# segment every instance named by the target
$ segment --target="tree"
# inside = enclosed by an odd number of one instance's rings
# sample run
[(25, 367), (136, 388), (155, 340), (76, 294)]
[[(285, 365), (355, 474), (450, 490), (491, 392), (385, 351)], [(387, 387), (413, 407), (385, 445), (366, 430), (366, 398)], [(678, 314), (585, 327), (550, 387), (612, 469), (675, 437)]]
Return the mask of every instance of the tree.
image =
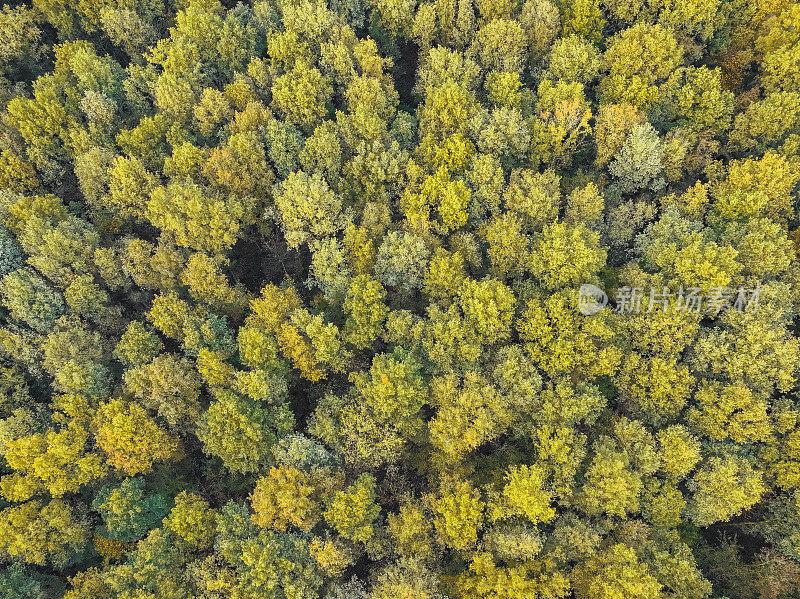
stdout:
[(640, 22), (617, 34), (610, 40), (608, 48), (603, 57), (603, 70), (606, 74), (601, 81), (599, 89), (603, 103), (627, 103), (646, 108), (656, 100), (658, 92), (656, 84), (667, 79), (680, 62), (681, 54), (676, 41), (670, 30), (659, 25), (651, 25)]
[(0, 551), (7, 556), (40, 566), (51, 565), (59, 569), (76, 562), (84, 550), (90, 536), (91, 528), (82, 510), (75, 508), (63, 499), (53, 499), (46, 503), (39, 500), (35, 500), (2, 510), (0, 521)]
[(314, 315), (302, 308), (294, 311), (289, 321), (282, 326), (278, 333), (278, 341), (282, 352), (301, 373), (303, 377), (311, 381), (316, 381), (326, 377), (329, 370), (341, 373), (345, 368), (350, 355), (342, 345), (341, 333), (335, 324), (326, 322), (321, 314)]
[(727, 176), (711, 188), (711, 194), (717, 201), (714, 207), (714, 214), (723, 219), (732, 220), (757, 216), (765, 216), (780, 222), (792, 214), (789, 191), (796, 185), (800, 175), (792, 170), (785, 157), (771, 151), (759, 160), (749, 159), (734, 161), (729, 165)]
[(108, 194), (98, 198), (98, 204), (102, 205), (103, 200), (126, 216), (140, 219), (144, 216), (151, 193), (156, 189), (157, 183), (156, 177), (148, 171), (142, 161), (135, 157), (131, 158), (115, 156), (107, 172), (108, 182)]
[(554, 79), (587, 84), (596, 79), (599, 73), (600, 65), (599, 53), (595, 46), (587, 40), (574, 34), (556, 41), (551, 50), (548, 68)]
[[(504, 277), (519, 277), (528, 271), (530, 260), (530, 239), (523, 231), (523, 222), (519, 215), (510, 212), (495, 217), (489, 222), (485, 230), (486, 240), (489, 244), (488, 253), (492, 266), (493, 271), (497, 274)], [(435, 267), (433, 262), (431, 268)]]
[(602, 316), (581, 317), (573, 307), (574, 299), (562, 291), (545, 299), (534, 298), (529, 300), (517, 327), (520, 337), (525, 343), (525, 350), (539, 368), (552, 377), (561, 374), (573, 373), (587, 376), (613, 373), (617, 367), (621, 356), (618, 349), (606, 343), (613, 338), (613, 331)]
[(800, 72), (797, 67), (798, 53), (796, 41), (794, 45), (788, 44), (769, 52), (764, 56), (763, 65), (765, 87), (769, 92), (787, 91), (796, 92), (800, 91)]
[(557, 572), (538, 561), (517, 562), (507, 565), (497, 565), (491, 555), (486, 552), (475, 552), (468, 569), (461, 573), (457, 582), (459, 590), (463, 596), (476, 599), (487, 597), (496, 597), (506, 599), (538, 595), (557, 598), (565, 597), (569, 591), (569, 580), (562, 574)]
[(381, 510), (375, 503), (375, 480), (372, 474), (362, 474), (355, 482), (346, 488), (335, 493), (332, 501), (324, 513), (325, 519), (343, 537), (353, 541), (366, 543), (375, 535), (374, 522)]
[(164, 163), (164, 157), (168, 154), (167, 135), (170, 125), (170, 119), (164, 114), (142, 117), (137, 125), (130, 129), (122, 129), (116, 136), (117, 143), (128, 157), (140, 161), (147, 169), (155, 171), (160, 170)]
[(537, 90), (539, 98), (534, 119), (528, 120), (532, 129), (531, 156), (533, 164), (542, 163), (546, 165), (560, 166), (571, 162), (573, 154), (583, 146), (590, 131), (589, 121), (591, 117), (591, 111), (585, 96), (583, 83), (571, 83), (561, 80), (554, 84), (548, 79), (543, 79)]
[(691, 435), (687, 429), (681, 425), (674, 425), (659, 431), (658, 436), (659, 447), (662, 457), (661, 470), (668, 475), (676, 477), (685, 477), (700, 460), (701, 454), (699, 441)]
[(736, 115), (730, 135), (730, 142), (735, 148), (747, 151), (754, 149), (763, 152), (769, 147), (780, 142), (786, 134), (800, 126), (800, 122), (796, 114), (789, 108), (800, 100), (800, 95), (796, 92), (776, 92), (767, 95), (761, 100), (752, 103), (743, 111)]
[(535, 61), (544, 56), (551, 43), (557, 36), (560, 24), (559, 10), (555, 5), (546, 0), (526, 0), (522, 7), (519, 17), (519, 21), (527, 35), (531, 58)]
[(662, 97), (658, 102), (666, 104), (665, 115), (670, 121), (677, 121), (683, 126), (699, 131), (710, 129), (716, 133), (728, 130), (731, 124), (731, 117), (733, 110), (733, 93), (722, 88), (721, 73), (718, 69), (712, 70), (705, 68), (679, 68), (670, 77), (660, 91)]
[(37, 433), (6, 442), (4, 450), (6, 463), (16, 472), (3, 476), (0, 482), (3, 496), (12, 501), (26, 501), (45, 492), (54, 497), (60, 497), (68, 493), (75, 493), (83, 486), (103, 477), (107, 471), (101, 457), (96, 453), (87, 450), (90, 436), (83, 423), (75, 419), (60, 430), (52, 429), (44, 433)]
[(175, 457), (178, 451), (178, 441), (170, 435), (150, 418), (142, 407), (135, 403), (126, 404), (120, 399), (113, 399), (99, 407), (95, 420), (97, 445), (106, 453), (108, 464), (129, 475), (144, 474), (150, 472), (156, 462), (166, 461)]
[(272, 89), (273, 99), (272, 106), (290, 122), (297, 124), (310, 131), (314, 129), (326, 112), (325, 103), (330, 97), (332, 90), (318, 70), (301, 61), (297, 61), (292, 70), (275, 79)]
[(437, 576), (426, 568), (420, 560), (408, 559), (402, 559), (392, 564), (382, 571), (371, 594), (376, 599), (388, 599), (399, 596), (411, 597), (421, 599), (432, 599), (439, 595), (436, 591), (438, 584)]
[(609, 170), (613, 176), (617, 178), (622, 192), (631, 193), (643, 188), (648, 188), (654, 191), (658, 191), (663, 188), (665, 182), (660, 176), (663, 169), (661, 142), (654, 128), (648, 124), (643, 125), (635, 125), (631, 130), (627, 139), (609, 166)]
[(294, 417), (285, 404), (278, 403), (269, 409), (253, 399), (228, 390), (217, 391), (217, 398), (202, 415), (198, 423), (197, 435), (203, 444), (203, 450), (206, 454), (219, 457), (229, 471), (245, 473), (256, 472), (270, 460), (270, 449), (279, 439), (290, 431), (294, 424)]
[(434, 253), (428, 265), (423, 291), (427, 297), (444, 305), (450, 305), (466, 278), (463, 256), (458, 252), (451, 252), (438, 248)]
[(582, 501), (585, 511), (591, 515), (607, 514), (611, 516), (625, 517), (629, 513), (636, 513), (639, 508), (639, 495), (642, 488), (642, 481), (638, 473), (634, 472), (630, 459), (626, 453), (619, 450), (611, 439), (605, 438), (595, 445), (591, 463), (585, 475), (586, 481), (582, 489)]
[(476, 333), (484, 344), (489, 345), (498, 344), (510, 338), (515, 297), (508, 287), (496, 280), (488, 279), (477, 281), (468, 278), (459, 289), (458, 304), (466, 322)]
[(680, 282), (686, 288), (699, 288), (705, 290), (727, 286), (742, 267), (736, 260), (737, 252), (732, 247), (717, 244), (708, 230), (704, 230), (699, 222), (680, 217), (676, 209), (668, 208), (657, 222), (651, 224), (636, 242), (636, 251), (644, 260), (644, 265), (649, 270), (660, 271), (665, 280)]
[(730, 223), (723, 234), (724, 241), (734, 247), (738, 252), (737, 259), (743, 266), (743, 275), (754, 275), (764, 282), (781, 276), (790, 268), (794, 255), (794, 250), (791, 240), (787, 239), (783, 228), (780, 224), (765, 218), (753, 218), (744, 223)]
[(300, 163), (304, 171), (311, 174), (318, 174), (335, 187), (341, 175), (343, 159), (341, 149), (341, 142), (336, 127), (330, 122), (326, 121), (318, 125), (311, 136), (306, 139), (299, 156)]
[(434, 549), (433, 528), (427, 514), (419, 503), (403, 503), (397, 513), (390, 513), (387, 518), (387, 528), (392, 538), (397, 544), (397, 551), (401, 556), (413, 558), (425, 558), (431, 556)]
[(181, 246), (201, 251), (216, 252), (230, 248), (236, 241), (244, 213), (244, 208), (239, 200), (232, 198), (224, 199), (203, 189), (194, 182), (172, 182), (168, 186), (154, 188), (146, 208), (146, 216), (155, 226), (174, 235), (175, 243)]
[(574, 0), (564, 5), (564, 15), (563, 32), (567, 35), (577, 35), (582, 37), (593, 43), (597, 43), (601, 40), (604, 27), (606, 22), (601, 11), (600, 3), (595, 0)]
[(507, 210), (515, 212), (522, 218), (527, 230), (539, 229), (556, 219), (561, 205), (560, 180), (553, 170), (549, 169), (543, 173), (539, 173), (526, 169), (513, 171), (508, 185), (503, 192), (504, 205)]
[(621, 543), (615, 543), (576, 568), (572, 576), (573, 588), (580, 599), (613, 599), (625, 597), (634, 597), (644, 599), (654, 599), (660, 595), (662, 585), (649, 573), (647, 568), (639, 559), (633, 550)]
[(53, 180), (61, 169), (58, 160), (65, 158), (66, 151), (61, 135), (66, 136), (66, 131), (71, 119), (60, 98), (52, 75), (39, 78), (32, 98), (16, 97), (9, 102), (7, 107), (9, 123), (18, 130), (25, 142), (29, 147), (29, 156), (36, 167), (41, 170), (47, 180)]
[(659, 0), (653, 3), (653, 7), (660, 12), (658, 19), (660, 24), (670, 27), (682, 36), (696, 36), (704, 41), (710, 39), (719, 27), (715, 20), (719, 4), (713, 0), (708, 0), (695, 4), (684, 2), (669, 3)]
[(92, 503), (92, 509), (100, 513), (104, 523), (103, 532), (104, 536), (121, 541), (132, 541), (142, 538), (149, 531), (157, 526), (168, 512), (167, 504), (163, 496), (158, 493), (151, 493), (145, 494), (144, 488), (145, 484), (144, 479), (138, 477), (126, 478), (119, 486), (104, 486), (97, 494)]
[(46, 599), (46, 593), (41, 582), (28, 574), (24, 568), (18, 564), (13, 564), (0, 570), (0, 590), (10, 599)]
[(706, 376), (713, 373), (714, 377), (735, 384), (742, 384), (756, 393), (769, 394), (774, 389), (789, 389), (794, 385), (797, 375), (794, 361), (800, 350), (796, 339), (790, 337), (780, 320), (777, 321), (736, 313), (723, 315), (723, 327), (704, 332), (697, 342), (693, 354), (692, 365), (699, 374)]
[(606, 252), (599, 247), (599, 235), (581, 225), (571, 226), (565, 223), (556, 222), (545, 226), (541, 234), (535, 238), (530, 258), (530, 269), (540, 281), (543, 287), (551, 290), (576, 285), (591, 278), (605, 262)]
[(291, 124), (271, 118), (263, 128), (266, 141), (268, 155), (275, 169), (281, 177), (286, 177), (291, 173), (297, 170), (300, 160), (300, 154), (304, 147), (304, 138), (298, 129)]
[(467, 481), (447, 477), (443, 479), (437, 493), (429, 499), (434, 516), (433, 523), (435, 527), (437, 542), (444, 546), (459, 551), (469, 550), (474, 547), (478, 539), (478, 533), (483, 525), (485, 503), (481, 500), (479, 492)]
[(341, 212), (342, 202), (329, 187), (325, 180), (318, 174), (308, 175), (301, 171), (290, 174), (278, 187), (275, 193), (275, 202), (287, 242), (291, 247), (295, 248), (311, 240), (333, 235), (343, 227)]
[(127, 387), (141, 402), (143, 406), (157, 412), (172, 429), (190, 427), (199, 417), (201, 407), (199, 402), (201, 382), (192, 363), (184, 358), (179, 358), (173, 354), (164, 353), (158, 356), (148, 363), (135, 366), (124, 372), (124, 380)]
[[(485, 378), (474, 372), (468, 372), (462, 381), (453, 374), (431, 380), (431, 404), (438, 409), (435, 416), (428, 424), (430, 441), (440, 455), (441, 467), (456, 463), (464, 458), (471, 451), (503, 434), (512, 421), (512, 413), (503, 396)], [(460, 430), (461, 434), (457, 436), (452, 435), (454, 430)]]
[(168, 515), (163, 521), (165, 527), (176, 534), (193, 548), (201, 550), (210, 547), (216, 532), (216, 514), (206, 501), (197, 495), (183, 491), (175, 499), (175, 504)]
[(41, 41), (42, 31), (37, 25), (38, 18), (35, 11), (22, 6), (13, 8), (6, 4), (0, 14), (0, 28), (4, 33), (4, 38), (7, 42), (0, 53), (0, 71), (5, 76), (21, 70), (37, 70), (37, 63), (43, 56), (46, 50)]
[(425, 270), (430, 253), (422, 237), (411, 233), (398, 232), (390, 232), (379, 246), (375, 266), (375, 273), (379, 281), (388, 287), (397, 289), (400, 294), (406, 296), (416, 289), (420, 289), (423, 285)]
[(761, 473), (756, 470), (744, 459), (734, 456), (710, 457), (695, 473), (688, 483), (688, 489), (694, 493), (687, 509), (689, 517), (700, 526), (706, 526), (714, 522), (727, 519), (756, 504), (765, 490)]
[(0, 153), (0, 187), (19, 193), (33, 192), (39, 185), (35, 170), (32, 164), (17, 154), (10, 150), (2, 150)]
[(565, 209), (565, 221), (571, 224), (583, 224), (589, 228), (598, 223), (603, 213), (605, 202), (597, 187), (594, 183), (590, 182), (583, 187), (577, 188), (572, 191), (567, 198)]
[(616, 104), (612, 103), (600, 105), (595, 120), (596, 163), (601, 166), (606, 165), (613, 157), (617, 155), (626, 141), (633, 127), (644, 124), (644, 117), (635, 106), (627, 103)]
[(425, 387), (419, 372), (420, 365), (412, 356), (398, 351), (395, 355), (377, 354), (373, 359), (369, 371), (353, 372), (350, 376), (353, 386), (349, 394), (343, 398), (331, 394), (324, 396), (317, 406), (309, 429), (313, 434), (338, 450), (346, 461), (354, 464), (373, 465), (396, 462), (411, 442), (415, 441), (425, 428), (420, 412), (425, 401)]
[[(180, 274), (186, 262), (186, 252), (167, 239), (162, 237), (157, 245), (148, 242), (137, 238), (124, 239), (121, 245), (119, 258), (123, 274), (130, 277), (140, 287), (166, 292), (174, 291), (181, 283)], [(95, 251), (95, 257), (102, 249)], [(115, 263), (112, 268), (120, 268)]]
[(485, 533), (486, 547), (495, 559), (509, 562), (513, 560), (524, 560), (539, 553), (543, 545), (541, 536), (535, 527), (527, 525), (516, 525), (500, 524), (492, 527)]
[(633, 411), (644, 417), (644, 420), (659, 423), (670, 423), (677, 419), (685, 406), (695, 383), (686, 366), (678, 363), (674, 358), (670, 360), (659, 357), (645, 357), (632, 352), (624, 358), (615, 381), (621, 391), (621, 398), (630, 403)]
[(20, 268), (23, 264), (23, 251), (16, 239), (4, 226), (0, 231), (0, 276), (4, 277), (8, 274)]
[(274, 533), (270, 531), (261, 531), (258, 536), (247, 540), (243, 543), (241, 559), (243, 564), (239, 569), (243, 579), (241, 585), (245, 591), (275, 599), (311, 599), (318, 596), (323, 580), (315, 560), (310, 554), (308, 541), (301, 536), (289, 533)]
[(715, 440), (730, 439), (737, 443), (749, 443), (764, 440), (771, 434), (767, 411), (767, 401), (743, 385), (706, 384), (695, 393), (696, 407), (690, 411), (689, 420), (699, 432)]
[(265, 199), (274, 182), (274, 174), (266, 159), (266, 153), (261, 135), (253, 131), (245, 131), (231, 134), (224, 146), (219, 146), (211, 151), (201, 171), (214, 185), (239, 197), (248, 198), (242, 203), (248, 224), (260, 217), (261, 202), (256, 201)]
[(35, 330), (42, 332), (49, 330), (53, 323), (65, 310), (64, 300), (61, 294), (50, 286), (43, 278), (26, 268), (20, 268), (9, 273), (3, 278), (0, 287), (4, 304), (10, 311), (12, 317), (28, 325)]
[(551, 496), (544, 488), (544, 474), (539, 468), (524, 465), (512, 467), (506, 474), (506, 483), (502, 491), (501, 506), (494, 518), (520, 516), (535, 524), (552, 520), (555, 516), (555, 510), (550, 506)]
[(193, 109), (194, 120), (201, 134), (206, 137), (211, 137), (213, 133), (229, 122), (233, 116), (233, 109), (230, 103), (222, 92), (216, 89), (210, 87), (203, 90), (202, 94), (199, 101)]
[(364, 349), (377, 339), (388, 311), (385, 303), (386, 293), (381, 284), (365, 275), (358, 275), (352, 281), (344, 299), (343, 308), (347, 316), (344, 327), (344, 339), (359, 349)]
[(94, 276), (87, 274), (76, 277), (67, 287), (64, 294), (67, 305), (71, 310), (83, 317), (105, 328), (113, 330), (119, 327), (121, 319), (121, 309), (117, 306), (112, 306), (109, 294), (95, 280)]
[(288, 466), (271, 467), (268, 475), (260, 478), (251, 496), (254, 513), (253, 521), (260, 526), (280, 531), (284, 531), (291, 525), (307, 532), (317, 523), (321, 516), (313, 481), (306, 473)]
[(132, 321), (126, 328), (114, 350), (114, 356), (127, 367), (139, 366), (149, 363), (162, 352), (163, 345), (158, 336), (141, 321)]

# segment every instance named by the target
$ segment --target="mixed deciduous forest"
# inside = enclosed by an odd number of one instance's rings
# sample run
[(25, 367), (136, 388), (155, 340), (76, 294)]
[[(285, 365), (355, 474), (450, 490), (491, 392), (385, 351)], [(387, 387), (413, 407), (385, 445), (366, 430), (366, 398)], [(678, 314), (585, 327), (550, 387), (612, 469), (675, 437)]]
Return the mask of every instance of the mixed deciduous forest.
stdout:
[(769, 599), (800, 597), (800, 227), (800, 3), (785, 0), (259, 0), (35, 0), (5, 4), (0, 12), (0, 597), (11, 599)]

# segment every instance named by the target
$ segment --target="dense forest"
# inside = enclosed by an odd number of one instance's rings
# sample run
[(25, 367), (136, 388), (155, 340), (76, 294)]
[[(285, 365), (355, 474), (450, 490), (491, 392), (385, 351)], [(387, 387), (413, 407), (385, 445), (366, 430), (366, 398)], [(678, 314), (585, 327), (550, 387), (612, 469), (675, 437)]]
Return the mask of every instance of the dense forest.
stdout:
[(14, 0), (0, 10), (0, 597), (12, 599), (771, 599), (800, 597), (800, 227), (800, 3), (782, 0), (264, 0), (236, 4), (231, 0)]

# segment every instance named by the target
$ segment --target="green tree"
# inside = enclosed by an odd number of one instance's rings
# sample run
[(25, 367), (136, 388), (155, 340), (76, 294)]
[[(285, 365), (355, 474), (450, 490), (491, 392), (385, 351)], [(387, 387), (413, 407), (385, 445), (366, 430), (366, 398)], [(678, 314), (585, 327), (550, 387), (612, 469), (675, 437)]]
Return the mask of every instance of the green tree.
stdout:
[(622, 192), (631, 193), (643, 188), (648, 188), (654, 191), (658, 191), (664, 187), (665, 183), (660, 175), (663, 169), (663, 152), (660, 140), (654, 128), (650, 124), (636, 125), (632, 128), (628, 137), (613, 160), (609, 165), (609, 170), (613, 176), (617, 178)]
[(191, 426), (199, 417), (201, 407), (199, 402), (201, 382), (192, 363), (173, 354), (166, 353), (158, 356), (148, 363), (135, 366), (124, 372), (124, 380), (127, 388), (141, 401), (143, 406), (156, 412), (163, 418), (171, 428)]
[(423, 286), (425, 271), (430, 252), (423, 238), (412, 233), (392, 232), (385, 237), (378, 250), (375, 266), (375, 273), (379, 281), (388, 287), (397, 289), (401, 294), (406, 295)]
[(375, 502), (375, 480), (372, 474), (362, 474), (359, 478), (346, 488), (336, 493), (324, 514), (326, 521), (344, 537), (353, 541), (366, 543), (375, 535), (374, 522), (380, 513), (380, 509)]
[(433, 522), (435, 527), (437, 542), (447, 547), (460, 551), (468, 550), (474, 547), (478, 539), (478, 534), (483, 525), (485, 503), (480, 499), (480, 494), (469, 482), (452, 478), (445, 478), (442, 483), (436, 495), (430, 498), (431, 506), (434, 516)]
[(172, 182), (168, 186), (154, 188), (146, 208), (146, 216), (155, 226), (173, 235), (178, 246), (204, 251), (214, 252), (230, 248), (236, 241), (244, 213), (244, 206), (235, 198), (224, 199), (192, 182)]
[(694, 493), (687, 509), (690, 518), (700, 526), (706, 526), (714, 522), (728, 519), (751, 507), (758, 502), (765, 489), (760, 472), (756, 470), (744, 459), (733, 456), (709, 458), (695, 473), (688, 483), (688, 488)]
[(138, 477), (126, 478), (119, 486), (104, 486), (97, 494), (92, 503), (92, 509), (98, 512), (103, 519), (104, 526), (103, 531), (104, 536), (122, 541), (132, 541), (142, 538), (149, 531), (157, 526), (168, 512), (167, 504), (163, 496), (158, 493), (145, 493), (145, 484), (144, 479)]
[(91, 528), (85, 513), (79, 508), (75, 508), (64, 499), (53, 499), (46, 503), (39, 500), (35, 500), (12, 507), (5, 508), (0, 519), (0, 551), (8, 557), (17, 558), (28, 563), (42, 566), (51, 565), (58, 569), (63, 568), (75, 562), (85, 549), (91, 533)]
[(289, 175), (279, 186), (275, 193), (275, 202), (286, 239), (290, 247), (297, 247), (313, 239), (322, 238), (334, 234), (344, 227), (341, 212), (342, 205), (340, 200), (319, 174), (306, 175), (302, 170)]
[(206, 454), (219, 457), (228, 470), (243, 473), (256, 472), (271, 458), (270, 449), (278, 439), (290, 431), (294, 424), (294, 417), (283, 402), (267, 407), (252, 399), (234, 392), (225, 390), (217, 393), (218, 397), (201, 416), (198, 422), (197, 434), (203, 445), (203, 450)]
[(640, 22), (618, 33), (611, 39), (603, 58), (603, 72), (606, 73), (600, 83), (599, 92), (604, 103), (627, 103), (646, 108), (656, 100), (658, 92), (657, 84), (667, 79), (677, 67), (681, 57), (681, 52), (671, 31), (661, 26)]
[(353, 386), (346, 397), (338, 397), (330, 394), (323, 397), (316, 409), (310, 427), (312, 433), (339, 451), (348, 463), (375, 465), (397, 461), (410, 443), (416, 440), (424, 428), (421, 412), (425, 399), (425, 387), (419, 372), (420, 366), (412, 356), (399, 354), (392, 355), (378, 354), (373, 359), (369, 371), (352, 372), (350, 376)]
[(648, 571), (631, 548), (617, 542), (576, 568), (572, 575), (573, 588), (580, 599), (613, 599), (625, 597), (650, 598), (654, 599), (660, 595), (662, 586)]
[(12, 317), (28, 325), (35, 330), (45, 332), (50, 329), (56, 319), (64, 313), (65, 307), (63, 296), (49, 285), (44, 279), (28, 269), (23, 268), (7, 273), (0, 283), (0, 292), (3, 298), (3, 303), (9, 310)]
[(323, 580), (316, 561), (310, 554), (307, 540), (301, 536), (289, 533), (274, 533), (270, 531), (261, 531), (257, 537), (246, 540), (243, 544), (241, 557), (242, 565), (239, 569), (242, 580), (241, 587), (247, 592), (258, 594), (274, 599), (311, 599), (318, 596)]
[(167, 517), (163, 520), (164, 526), (186, 542), (193, 548), (201, 550), (210, 547), (216, 533), (216, 513), (205, 500), (195, 494), (182, 491), (175, 499), (175, 504)]

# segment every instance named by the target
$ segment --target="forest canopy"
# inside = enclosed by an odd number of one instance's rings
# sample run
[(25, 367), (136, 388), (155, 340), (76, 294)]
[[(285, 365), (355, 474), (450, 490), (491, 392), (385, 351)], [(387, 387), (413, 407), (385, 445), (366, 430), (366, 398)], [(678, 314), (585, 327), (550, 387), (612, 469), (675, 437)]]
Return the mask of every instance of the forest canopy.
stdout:
[(800, 597), (800, 216), (800, 4), (785, 0), (306, 0), (23, 0), (0, 9), (0, 596), (16, 599), (770, 599)]

